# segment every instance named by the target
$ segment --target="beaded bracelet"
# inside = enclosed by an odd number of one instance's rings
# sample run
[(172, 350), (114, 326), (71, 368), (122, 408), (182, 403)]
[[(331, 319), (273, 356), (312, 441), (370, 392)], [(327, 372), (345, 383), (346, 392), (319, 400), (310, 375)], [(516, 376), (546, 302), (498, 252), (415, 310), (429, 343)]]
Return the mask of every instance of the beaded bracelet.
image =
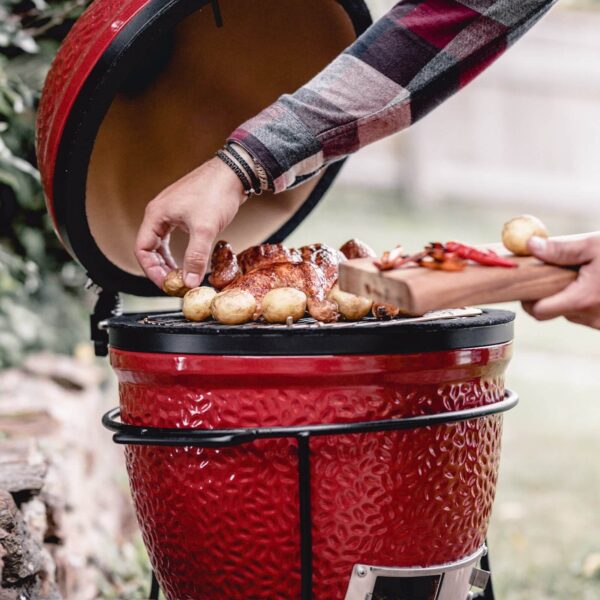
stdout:
[(253, 188), (252, 184), (244, 172), (228, 154), (223, 150), (219, 150), (215, 155), (220, 159), (229, 167), (233, 170), (240, 180), (244, 188), (245, 193), (249, 197), (256, 194), (256, 190)]
[(262, 192), (261, 182), (255, 172), (248, 163), (239, 153), (233, 146), (230, 142), (225, 145), (225, 149), (246, 172), (246, 174), (250, 179), (254, 190), (260, 190), (255, 192), (256, 195), (260, 195)]

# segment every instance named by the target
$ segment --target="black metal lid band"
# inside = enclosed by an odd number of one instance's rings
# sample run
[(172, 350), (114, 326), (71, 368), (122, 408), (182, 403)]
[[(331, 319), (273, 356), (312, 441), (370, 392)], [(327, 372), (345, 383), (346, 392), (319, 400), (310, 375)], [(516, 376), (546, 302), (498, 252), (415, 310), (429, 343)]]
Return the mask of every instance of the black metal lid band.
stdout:
[(386, 431), (411, 430), (440, 425), (462, 422), (502, 413), (514, 408), (518, 403), (518, 396), (513, 390), (506, 390), (503, 401), (478, 407), (430, 415), (424, 415), (402, 418), (350, 423), (324, 424), (284, 427), (221, 429), (223, 430), (160, 428), (129, 425), (120, 421), (120, 409), (116, 408), (106, 413), (102, 419), (103, 426), (111, 431), (115, 432), (113, 439), (116, 444), (160, 446), (225, 447), (249, 443), (261, 439), (302, 438), (309, 437), (381, 432)]

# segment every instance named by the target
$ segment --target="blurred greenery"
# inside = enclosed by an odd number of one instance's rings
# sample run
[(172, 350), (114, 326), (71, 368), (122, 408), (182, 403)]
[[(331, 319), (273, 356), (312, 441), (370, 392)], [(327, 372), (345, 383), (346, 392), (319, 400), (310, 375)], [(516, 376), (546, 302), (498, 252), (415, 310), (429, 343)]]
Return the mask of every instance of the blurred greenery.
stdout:
[(42, 349), (68, 352), (85, 334), (83, 304), (77, 301), (83, 292), (83, 275), (72, 263), (55, 236), (45, 209), (39, 174), (35, 163), (35, 113), (41, 88), (50, 64), (60, 43), (88, 0), (53, 1), (39, 0), (0, 0), (0, 367), (17, 364), (29, 350)]

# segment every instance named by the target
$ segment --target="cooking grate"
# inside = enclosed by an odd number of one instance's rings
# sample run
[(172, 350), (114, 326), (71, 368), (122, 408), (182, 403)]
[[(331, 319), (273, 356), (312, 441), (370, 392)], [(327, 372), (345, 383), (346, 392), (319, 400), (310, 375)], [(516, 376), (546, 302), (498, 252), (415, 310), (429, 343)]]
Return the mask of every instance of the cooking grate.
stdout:
[(513, 335), (514, 314), (507, 311), (466, 308), (439, 311), (416, 318), (401, 318), (385, 321), (368, 318), (358, 322), (321, 323), (307, 317), (295, 323), (274, 325), (260, 321), (239, 325), (224, 325), (215, 321), (193, 322), (186, 320), (180, 312), (126, 314), (110, 318), (102, 325), (107, 331), (110, 346), (114, 349), (154, 353), (256, 356), (294, 356), (356, 354), (406, 354), (488, 346), (510, 342)]
[(476, 308), (463, 308), (442, 310), (429, 313), (421, 317), (415, 317), (397, 318), (389, 320), (378, 320), (373, 317), (367, 317), (360, 321), (350, 322), (323, 323), (310, 317), (305, 317), (294, 323), (290, 321), (286, 324), (269, 324), (262, 320), (239, 325), (224, 325), (213, 320), (202, 322), (193, 322), (186, 320), (181, 312), (176, 312), (153, 314), (147, 316), (137, 321), (142, 325), (149, 325), (168, 328), (180, 328), (203, 330), (237, 331), (254, 330), (320, 330), (334, 329), (335, 330), (366, 327), (371, 328), (375, 325), (379, 327), (396, 327), (406, 324), (470, 317), (481, 315), (483, 311)]

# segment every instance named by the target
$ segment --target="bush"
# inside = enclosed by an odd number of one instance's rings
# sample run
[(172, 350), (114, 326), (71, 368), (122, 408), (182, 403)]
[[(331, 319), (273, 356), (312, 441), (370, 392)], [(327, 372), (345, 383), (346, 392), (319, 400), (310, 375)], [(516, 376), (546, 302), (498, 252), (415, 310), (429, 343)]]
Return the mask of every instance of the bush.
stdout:
[(54, 235), (44, 204), (39, 174), (36, 167), (34, 142), (36, 109), (40, 91), (48, 69), (61, 41), (89, 0), (54, 1), (38, 0), (0, 0), (0, 366), (18, 364), (26, 352), (42, 348), (64, 352), (71, 351), (75, 343), (86, 336), (82, 299), (84, 278), (82, 272), (72, 262)]

